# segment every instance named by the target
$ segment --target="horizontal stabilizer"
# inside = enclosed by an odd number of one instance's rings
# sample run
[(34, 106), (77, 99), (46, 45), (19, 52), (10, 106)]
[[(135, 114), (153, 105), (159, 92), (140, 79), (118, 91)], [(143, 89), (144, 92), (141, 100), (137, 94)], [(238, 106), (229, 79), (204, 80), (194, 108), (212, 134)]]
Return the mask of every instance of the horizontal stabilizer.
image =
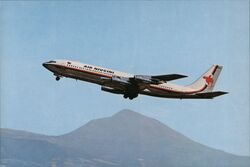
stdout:
[(201, 98), (212, 98), (226, 94), (228, 94), (228, 92), (219, 91), (215, 91), (215, 92), (199, 93), (198, 93), (195, 95)]
[(157, 79), (164, 81), (169, 81), (178, 79), (187, 77), (188, 76), (177, 74), (169, 74), (167, 75), (161, 75), (151, 76), (152, 78)]

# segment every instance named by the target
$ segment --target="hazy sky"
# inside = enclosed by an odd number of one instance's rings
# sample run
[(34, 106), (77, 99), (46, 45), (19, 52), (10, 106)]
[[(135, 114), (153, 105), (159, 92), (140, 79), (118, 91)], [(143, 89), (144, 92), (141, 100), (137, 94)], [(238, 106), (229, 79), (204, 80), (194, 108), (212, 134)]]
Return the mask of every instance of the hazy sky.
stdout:
[[(134, 2), (130, 1), (116, 2), (112, 1), (106, 2), (97, 1), (53, 2), (0, 2), (0, 19), (1, 83), (1, 127), (17, 129), (52, 135), (60, 135), (71, 131), (93, 119), (110, 116), (123, 109), (130, 109), (154, 118), (200, 143), (235, 154), (244, 155), (249, 155), (249, 30), (249, 0), (244, 1), (162, 1), (158, 2), (146, 1)], [(159, 74), (180, 73), (190, 77), (173, 82), (180, 84), (188, 84), (197, 78), (213, 64), (219, 64), (225, 66), (214, 89), (231, 92), (213, 100), (177, 100), (156, 98), (145, 96), (140, 96), (132, 101), (123, 99), (122, 96), (102, 92), (98, 85), (67, 79), (62, 79), (57, 83), (52, 74), (42, 67), (42, 63), (54, 59), (69, 59), (136, 74)]]

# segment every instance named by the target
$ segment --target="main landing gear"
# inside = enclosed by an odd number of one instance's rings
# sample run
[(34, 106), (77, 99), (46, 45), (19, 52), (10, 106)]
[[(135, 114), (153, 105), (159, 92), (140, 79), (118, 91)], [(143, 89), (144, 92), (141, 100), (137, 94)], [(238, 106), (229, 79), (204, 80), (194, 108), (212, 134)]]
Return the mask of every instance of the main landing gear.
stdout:
[(138, 97), (139, 91), (139, 90), (138, 86), (131, 86), (127, 88), (124, 93), (124, 96), (123, 96), (125, 99), (128, 98), (131, 100), (137, 97)]
[(131, 100), (139, 96), (137, 95), (139, 94), (124, 94), (124, 96), (122, 96), (126, 99), (129, 98)]

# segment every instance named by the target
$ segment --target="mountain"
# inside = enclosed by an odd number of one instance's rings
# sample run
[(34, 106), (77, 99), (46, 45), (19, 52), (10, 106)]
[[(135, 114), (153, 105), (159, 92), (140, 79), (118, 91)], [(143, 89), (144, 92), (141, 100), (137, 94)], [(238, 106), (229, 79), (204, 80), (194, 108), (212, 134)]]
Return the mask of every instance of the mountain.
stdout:
[(193, 141), (156, 120), (142, 115), (138, 113), (128, 110), (124, 110), (119, 112), (111, 117), (93, 120), (72, 132), (59, 136), (50, 136), (42, 135), (21, 131), (6, 129), (1, 129), (1, 159), (0, 166), (15, 167), (34, 167), (38, 166), (49, 167), (79, 167), (106, 167), (110, 166), (127, 167), (136, 167), (140, 166), (149, 167), (160, 167), (164, 166), (175, 167), (250, 167), (250, 157), (238, 156), (223, 152), (219, 150), (213, 149)]

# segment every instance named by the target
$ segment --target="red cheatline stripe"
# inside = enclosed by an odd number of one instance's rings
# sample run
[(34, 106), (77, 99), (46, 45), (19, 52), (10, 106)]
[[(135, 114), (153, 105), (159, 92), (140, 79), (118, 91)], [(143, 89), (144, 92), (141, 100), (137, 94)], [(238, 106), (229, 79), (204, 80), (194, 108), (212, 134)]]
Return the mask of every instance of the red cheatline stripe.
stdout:
[(94, 72), (90, 71), (88, 71), (80, 69), (70, 67), (62, 65), (56, 64), (54, 65), (56, 66), (60, 66), (65, 68), (74, 70), (87, 73), (96, 75), (100, 76), (109, 77), (107, 78), (112, 78), (112, 76), (104, 74)]
[(207, 85), (204, 85), (201, 89), (193, 91), (183, 91), (171, 90), (159, 87), (158, 87), (154, 85), (150, 85), (150, 87), (151, 87), (162, 90), (170, 92), (179, 93), (183, 93), (188, 94), (197, 93), (202, 91), (206, 89), (207, 87)]

